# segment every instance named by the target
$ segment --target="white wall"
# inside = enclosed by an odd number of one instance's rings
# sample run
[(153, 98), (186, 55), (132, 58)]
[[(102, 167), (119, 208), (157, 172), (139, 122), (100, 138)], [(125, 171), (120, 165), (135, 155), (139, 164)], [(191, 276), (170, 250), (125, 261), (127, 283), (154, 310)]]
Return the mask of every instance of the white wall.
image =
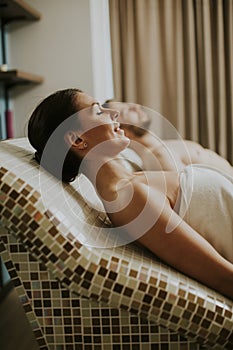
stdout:
[(113, 96), (110, 43), (109, 29), (108, 0), (25, 0), (42, 13), (41, 21), (25, 23), (14, 22), (8, 27), (9, 49), (9, 68), (16, 68), (41, 75), (45, 78), (44, 84), (25, 87), (18, 86), (12, 90), (12, 107), (14, 114), (15, 137), (25, 136), (25, 126), (31, 112), (39, 101), (52, 92), (59, 89), (71, 87), (78, 87), (103, 101)]
[(91, 52), (93, 53), (91, 56), (92, 60), (93, 74), (93, 95), (101, 101), (103, 102), (107, 99), (110, 99), (114, 97), (112, 68), (110, 32), (108, 0), (101, 1), (99, 0), (90, 0), (90, 7), (91, 29), (91, 41), (92, 45)]

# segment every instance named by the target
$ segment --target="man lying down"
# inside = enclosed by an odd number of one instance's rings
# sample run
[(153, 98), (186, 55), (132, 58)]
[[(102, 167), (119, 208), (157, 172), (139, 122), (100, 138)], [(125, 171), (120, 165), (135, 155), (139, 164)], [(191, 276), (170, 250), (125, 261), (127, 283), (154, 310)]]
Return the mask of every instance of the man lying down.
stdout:
[[(215, 167), (233, 176), (233, 166), (225, 159), (212, 150), (203, 147), (198, 143), (190, 140), (174, 139), (163, 140), (156, 135), (150, 129), (152, 122), (152, 115), (148, 114), (152, 112), (159, 117), (155, 112), (140, 106), (140, 105), (130, 103), (112, 102), (106, 102), (103, 106), (114, 108), (119, 110), (120, 114), (118, 119), (125, 134), (130, 140), (130, 147), (140, 156), (143, 161), (143, 170), (183, 170), (186, 165), (193, 164), (203, 164)], [(165, 122), (161, 115), (158, 121)], [(170, 124), (164, 124), (165, 128), (169, 128)]]

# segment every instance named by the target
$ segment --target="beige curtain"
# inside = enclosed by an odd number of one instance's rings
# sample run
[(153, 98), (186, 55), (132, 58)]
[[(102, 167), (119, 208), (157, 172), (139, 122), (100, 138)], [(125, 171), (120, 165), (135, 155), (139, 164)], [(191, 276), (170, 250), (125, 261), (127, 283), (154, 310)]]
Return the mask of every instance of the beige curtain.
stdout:
[(135, 102), (152, 108), (158, 111), (172, 123), (183, 137), (200, 142), (203, 146), (213, 149), (233, 162), (233, 154), (232, 132), (233, 126), (233, 0), (109, 0), (114, 82), (115, 86), (115, 98), (119, 101)]

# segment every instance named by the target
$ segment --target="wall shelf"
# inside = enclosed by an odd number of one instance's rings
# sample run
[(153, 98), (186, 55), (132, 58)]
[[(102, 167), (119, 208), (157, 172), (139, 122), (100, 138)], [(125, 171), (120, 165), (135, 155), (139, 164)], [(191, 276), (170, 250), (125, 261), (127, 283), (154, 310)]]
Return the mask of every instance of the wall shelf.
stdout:
[(28, 4), (22, 0), (0, 0), (0, 18), (6, 23), (15, 20), (39, 20), (41, 17), (41, 13), (36, 10)]
[(15, 69), (14, 70), (4, 71), (0, 71), (0, 83), (4, 85), (5, 87), (10, 88), (16, 85), (24, 85), (32, 83), (33, 84), (38, 84), (42, 83), (44, 79), (41, 76), (29, 73)]
[[(2, 49), (2, 63), (7, 66), (6, 48), (5, 37), (5, 28), (8, 23), (12, 21), (19, 20), (24, 20), (35, 21), (41, 19), (41, 14), (26, 2), (22, 0), (0, 0), (0, 17), (1, 21)], [(0, 83), (6, 88), (12, 87), (16, 85), (31, 83), (43, 83), (43, 78), (39, 76), (21, 71), (17, 69), (5, 70), (1, 69), (0, 72)]]
[(41, 14), (30, 5), (23, 0), (0, 0), (0, 14), (1, 36), (2, 64), (0, 70), (0, 86), (2, 89), (5, 102), (5, 122), (2, 118), (0, 121), (3, 126), (0, 137), (6, 134), (6, 138), (14, 137), (13, 126), (13, 112), (10, 108), (10, 98), (9, 89), (13, 88), (14, 86), (30, 84), (39, 84), (43, 82), (43, 78), (38, 75), (25, 72), (18, 69), (17, 68), (9, 69), (7, 65), (7, 46), (5, 41), (6, 39), (6, 27), (13, 21), (18, 21), (20, 20), (22, 24), (27, 21), (35, 21), (40, 20)]

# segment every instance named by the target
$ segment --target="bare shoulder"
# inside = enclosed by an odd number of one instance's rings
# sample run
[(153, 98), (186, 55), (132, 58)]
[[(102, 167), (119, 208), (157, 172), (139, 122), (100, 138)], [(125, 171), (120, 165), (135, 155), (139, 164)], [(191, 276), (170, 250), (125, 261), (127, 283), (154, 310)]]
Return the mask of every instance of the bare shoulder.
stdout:
[(163, 209), (164, 205), (169, 203), (166, 196), (159, 190), (139, 181), (129, 181), (124, 183), (118, 191), (117, 202), (114, 212), (109, 213), (110, 218), (114, 224), (118, 226), (128, 224), (133, 222), (137, 221), (141, 220), (140, 224), (144, 221), (151, 217), (153, 217), (159, 213)]

